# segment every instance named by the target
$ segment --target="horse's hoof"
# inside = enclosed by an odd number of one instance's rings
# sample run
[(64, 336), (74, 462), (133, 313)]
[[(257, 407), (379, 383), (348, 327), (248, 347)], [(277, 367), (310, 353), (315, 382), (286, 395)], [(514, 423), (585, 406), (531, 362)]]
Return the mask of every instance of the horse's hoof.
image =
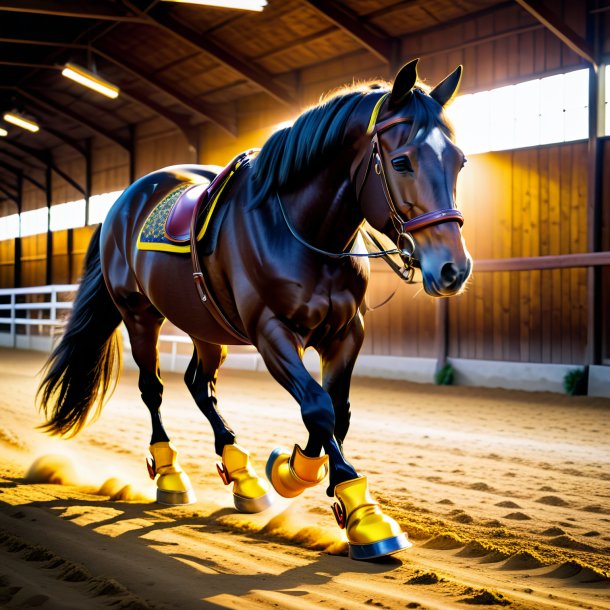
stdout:
[(250, 514), (261, 512), (272, 506), (274, 498), (272, 492), (270, 492), (262, 496), (254, 498), (252, 498), (241, 496), (235, 493), (233, 494), (234, 504), (235, 507), (238, 512)]
[(333, 506), (333, 511), (340, 527), (346, 530), (349, 546), (350, 557), (357, 560), (369, 560), (393, 554), (412, 546), (407, 537), (395, 520), (383, 513), (378, 503), (374, 501), (368, 490), (368, 485), (366, 477), (361, 477), (338, 484), (335, 488), (335, 494), (338, 500)]
[(157, 502), (161, 504), (175, 506), (192, 504), (196, 502), (196, 497), (193, 490), (181, 491), (176, 491), (160, 489), (157, 489)]
[(194, 503), (196, 499), (188, 476), (181, 468), (177, 460), (177, 452), (170, 442), (160, 442), (151, 445), (150, 450), (153, 460), (147, 460), (147, 468), (151, 479), (156, 480), (157, 488), (157, 501), (162, 504), (169, 505), (182, 505)]
[(272, 505), (274, 496), (268, 482), (258, 476), (250, 461), (249, 453), (238, 445), (226, 445), (223, 450), (221, 463), (217, 464), (218, 471), (223, 481), (227, 485), (233, 482), (233, 497), (236, 510), (243, 513), (256, 513), (264, 511)]
[(397, 536), (380, 541), (368, 544), (349, 544), (349, 555), (351, 559), (364, 561), (370, 560), (390, 555), (412, 546), (405, 533), (402, 533)]
[(286, 449), (278, 448), (272, 451), (266, 465), (266, 474), (277, 493), (286, 498), (292, 498), (301, 494), (305, 489), (315, 486), (325, 478), (328, 472), (328, 455), (312, 458), (305, 455), (299, 446), (295, 445), (291, 455)]

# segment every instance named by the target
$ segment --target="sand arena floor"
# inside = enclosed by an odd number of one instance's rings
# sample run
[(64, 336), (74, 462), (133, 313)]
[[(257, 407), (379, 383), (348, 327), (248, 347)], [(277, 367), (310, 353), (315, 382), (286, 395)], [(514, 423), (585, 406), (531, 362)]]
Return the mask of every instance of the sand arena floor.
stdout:
[[(345, 539), (335, 523), (322, 485), (291, 501), (280, 499), (271, 510), (251, 517), (234, 512), (230, 493), (216, 473), (211, 430), (177, 375), (165, 375), (164, 421), (200, 501), (187, 507), (162, 507), (149, 500), (155, 494), (144, 465), (150, 432), (148, 414), (140, 400), (136, 373), (127, 370), (100, 420), (71, 441), (48, 438), (34, 428), (42, 421), (33, 402), (43, 355), (2, 349), (0, 359), (0, 607), (59, 609), (131, 608), (291, 608), (465, 608), (465, 604), (500, 605), (521, 609), (610, 607), (610, 400), (542, 394), (432, 386), (377, 380), (355, 379), (352, 394), (352, 427), (346, 443), (347, 456), (361, 473), (369, 476), (373, 494), (410, 535), (415, 547), (384, 561), (361, 563), (347, 559)], [(250, 449), (261, 474), (270, 450), (307, 440), (296, 403), (267, 374), (222, 371), (219, 384), (220, 409), (237, 432), (239, 442)]]

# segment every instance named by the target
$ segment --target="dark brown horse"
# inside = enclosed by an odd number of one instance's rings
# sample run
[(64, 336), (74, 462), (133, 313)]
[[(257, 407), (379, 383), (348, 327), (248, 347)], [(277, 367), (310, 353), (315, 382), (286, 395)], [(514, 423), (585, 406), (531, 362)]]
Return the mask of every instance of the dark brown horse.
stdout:
[[(402, 67), (391, 89), (384, 85), (347, 89), (301, 115), (293, 125), (274, 134), (256, 157), (245, 157), (221, 193), (223, 215), (213, 251), (203, 251), (206, 238), (196, 246), (194, 258), (203, 271), (194, 284), (191, 258), (178, 253), (143, 249), (139, 240), (144, 223), (159, 204), (178, 190), (202, 182), (210, 174), (200, 166), (174, 166), (144, 176), (125, 190), (92, 240), (81, 285), (64, 336), (50, 357), (40, 393), (47, 418), (46, 430), (58, 434), (74, 434), (99, 411), (112, 383), (112, 368), (117, 356), (116, 328), (124, 321), (140, 373), (139, 388), (152, 419), (150, 475), (157, 478), (158, 500), (179, 505), (193, 500), (190, 484), (179, 464), (160, 417), (163, 387), (160, 377), (157, 342), (161, 325), (167, 318), (191, 337), (195, 350), (184, 378), (193, 398), (212, 425), (222, 480), (234, 483), (235, 505), (242, 511), (260, 511), (270, 504), (273, 493), (267, 482), (256, 474), (247, 452), (236, 444), (234, 433), (216, 409), (215, 383), (229, 344), (253, 344), (273, 376), (298, 402), (309, 437), (306, 447), (271, 453), (266, 472), (277, 493), (290, 498), (329, 476), (328, 495), (338, 498), (333, 510), (341, 527), (346, 527), (352, 556), (361, 560), (391, 553), (410, 545), (398, 525), (381, 511), (368, 492), (366, 481), (343, 456), (342, 443), (348, 431), (350, 416), (349, 390), (352, 371), (363, 340), (364, 328), (361, 310), (370, 272), (359, 235), (364, 220), (395, 242), (408, 270), (414, 265), (420, 268), (425, 292), (440, 298), (459, 293), (471, 273), (471, 260), (461, 236), (462, 217), (455, 207), (455, 185), (464, 160), (443, 117), (442, 107), (453, 97), (461, 77), (461, 66), (428, 93), (417, 81), (416, 60)], [(321, 356), (322, 384), (317, 383), (303, 366), (302, 354), (310, 346)]]

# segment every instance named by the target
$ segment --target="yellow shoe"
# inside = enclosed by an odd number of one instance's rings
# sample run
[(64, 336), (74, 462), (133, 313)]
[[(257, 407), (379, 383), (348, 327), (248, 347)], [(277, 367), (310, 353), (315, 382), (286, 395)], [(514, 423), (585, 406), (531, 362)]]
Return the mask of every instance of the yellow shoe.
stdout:
[(226, 485), (233, 482), (233, 494), (235, 507), (239, 512), (248, 513), (257, 513), (269, 508), (273, 502), (273, 494), (268, 483), (257, 475), (250, 461), (249, 452), (237, 445), (224, 445), (222, 456), (222, 463), (217, 464), (219, 474)]
[(328, 474), (328, 456), (324, 455), (320, 457), (309, 457), (304, 454), (299, 446), (295, 445), (291, 456), (285, 449), (277, 448), (271, 453), (266, 466), (266, 474), (276, 491), (283, 497), (290, 498), (298, 496), (306, 489), (314, 486), (321, 482)]
[(157, 474), (157, 501), (162, 504), (175, 505), (193, 504), (196, 500), (189, 478), (182, 470), (177, 460), (177, 453), (173, 445), (169, 442), (159, 442), (150, 446), (150, 452), (153, 460), (147, 460), (147, 466), (151, 479), (155, 480)]
[(374, 501), (368, 490), (367, 477), (360, 477), (338, 484), (335, 488), (335, 494), (338, 500), (332, 507), (339, 526), (346, 529), (351, 558), (359, 560), (368, 560), (392, 554), (412, 546), (396, 521), (383, 513), (378, 503)]

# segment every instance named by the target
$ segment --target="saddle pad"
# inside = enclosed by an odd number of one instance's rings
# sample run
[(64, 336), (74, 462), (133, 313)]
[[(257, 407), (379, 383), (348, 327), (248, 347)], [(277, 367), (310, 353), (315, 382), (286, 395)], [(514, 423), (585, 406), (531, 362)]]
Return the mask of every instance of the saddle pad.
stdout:
[[(165, 196), (152, 210), (145, 221), (138, 237), (137, 246), (140, 250), (158, 251), (189, 254), (190, 250), (190, 242), (188, 234), (182, 243), (170, 238), (166, 232), (166, 224), (169, 217), (181, 196), (191, 189), (200, 191), (199, 186), (188, 183), (180, 186)], [(201, 241), (208, 232), (212, 233), (207, 245), (205, 254), (210, 254), (214, 249), (221, 223), (226, 211), (226, 205), (217, 211), (219, 198), (235, 171), (231, 171), (213, 194), (213, 200), (207, 205), (205, 219), (197, 236), (197, 241)], [(205, 191), (200, 195), (205, 197)], [(211, 227), (214, 231), (209, 231)]]

